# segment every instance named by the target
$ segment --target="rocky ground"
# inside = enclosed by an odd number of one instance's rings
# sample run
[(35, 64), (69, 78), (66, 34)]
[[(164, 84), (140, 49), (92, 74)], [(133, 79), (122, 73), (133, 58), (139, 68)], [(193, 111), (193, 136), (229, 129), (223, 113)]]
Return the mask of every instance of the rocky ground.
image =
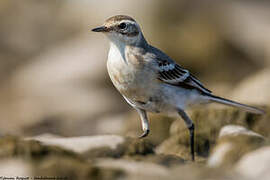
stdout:
[[(196, 158), (195, 162), (190, 161), (188, 133), (182, 121), (172, 118), (167, 120), (160, 116), (151, 116), (151, 124), (152, 130), (150, 136), (144, 139), (139, 139), (131, 134), (139, 135), (139, 129), (132, 125), (126, 126), (123, 130), (123, 134), (130, 134), (130, 136), (122, 135), (103, 135), (68, 137), (64, 137), (51, 134), (46, 134), (25, 138), (14, 136), (2, 136), (0, 140), (0, 174), (7, 177), (13, 176), (32, 177), (60, 177), (70, 179), (126, 179), (130, 180), (141, 179), (189, 179), (193, 180), (202, 179), (269, 179), (270, 152), (269, 139), (270, 134), (266, 127), (270, 125), (269, 116), (270, 118), (269, 110), (266, 115), (262, 116), (251, 114), (231, 108), (217, 108), (211, 107), (206, 110), (195, 110), (190, 113), (195, 122), (196, 127)], [(127, 122), (134, 123), (138, 122), (138, 118), (131, 114)]]

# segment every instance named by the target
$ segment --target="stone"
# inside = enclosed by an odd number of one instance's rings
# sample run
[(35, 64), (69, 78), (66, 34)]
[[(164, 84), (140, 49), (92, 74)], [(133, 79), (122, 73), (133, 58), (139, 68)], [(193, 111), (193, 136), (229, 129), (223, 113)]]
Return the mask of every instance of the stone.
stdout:
[(39, 161), (39, 162), (35, 167), (35, 176), (57, 177), (59, 177), (69, 179), (93, 179), (97, 180), (110, 179), (119, 179), (119, 178), (124, 176), (125, 173), (122, 170), (104, 167), (100, 168), (99, 167), (95, 167), (92, 162), (87, 161), (83, 159), (79, 159), (72, 157), (65, 156), (65, 157), (52, 156), (48, 156), (43, 160)]
[(104, 146), (102, 147), (90, 149), (83, 154), (84, 157), (89, 158), (105, 157), (120, 158), (124, 156), (132, 157), (137, 156), (139, 155), (144, 156), (151, 154), (154, 154), (154, 146), (150, 141), (145, 139), (131, 138), (125, 138), (125, 141), (117, 146), (115, 149), (112, 149)]
[(30, 163), (19, 158), (11, 158), (9, 159), (1, 160), (0, 163), (0, 179), (4, 179), (4, 177), (10, 178), (12, 177), (16, 179), (16, 177), (22, 178), (25, 177), (32, 177), (33, 175), (33, 169)]
[[(218, 137), (219, 131), (224, 125), (231, 123), (247, 125), (246, 119), (250, 116), (250, 120), (253, 121), (254, 116), (250, 115), (243, 111), (233, 108), (229, 107), (209, 106), (208, 108), (200, 109), (194, 109), (188, 112), (195, 125), (195, 151), (198, 155), (195, 157), (205, 159), (209, 155), (210, 147), (214, 145)], [(185, 159), (190, 159), (189, 146), (189, 132), (183, 120), (180, 118), (172, 122), (170, 129), (170, 136), (164, 141), (156, 147), (156, 152), (160, 154), (172, 154), (177, 155)]]
[(209, 167), (230, 167), (231, 165), (236, 163), (243, 155), (260, 147), (264, 145), (265, 143), (265, 138), (261, 135), (238, 125), (228, 125), (223, 127), (220, 131), (219, 137), (215, 146), (209, 158), (208, 159), (207, 163)]
[(88, 159), (99, 157), (110, 157), (119, 158), (125, 155), (128, 156), (142, 155), (153, 154), (154, 152), (154, 147), (152, 143), (148, 140), (141, 139), (135, 138), (129, 138), (121, 136), (115, 135), (100, 135), (92, 136), (70, 137), (61, 137), (49, 134), (42, 135), (28, 138), (25, 140), (33, 140), (37, 141), (43, 145), (50, 146), (55, 146), (81, 155)]
[(259, 138), (260, 138), (264, 139), (265, 138), (261, 135), (246, 128), (242, 126), (236, 125), (227, 125), (225, 126), (220, 130), (219, 137), (220, 138), (227, 136), (236, 136), (242, 134), (242, 135), (257, 136)]
[(138, 161), (149, 162), (165, 166), (165, 167), (172, 168), (172, 167), (184, 165), (186, 162), (186, 161), (178, 156), (174, 155), (155, 154), (154, 154), (150, 154), (146, 155), (140, 155), (129, 157), (123, 157), (126, 159), (130, 159)]
[(42, 145), (40, 142), (32, 140), (24, 140), (18, 137), (14, 136), (4, 136), (0, 138), (0, 158), (17, 157), (27, 158), (32, 159), (38, 160), (42, 158), (51, 155), (62, 156), (79, 157), (74, 152), (55, 146), (50, 146)]
[[(92, 161), (89, 161), (85, 158), (78, 154), (66, 149), (53, 145), (55, 144), (47, 145), (41, 144), (40, 142), (33, 140), (25, 140), (17, 137), (11, 136), (5, 136), (0, 139), (0, 168), (0, 175), (7, 176), (18, 176), (41, 177), (58, 177), (70, 179), (111, 179), (109, 178), (115, 179), (124, 176), (124, 172), (120, 170), (114, 169), (104, 168), (100, 168), (94, 167)], [(46, 138), (60, 138), (49, 135), (52, 137), (47, 136)]]
[(95, 164), (96, 167), (102, 168), (119, 169), (123, 170), (130, 176), (136, 176), (137, 178), (142, 177), (146, 178), (147, 177), (151, 179), (154, 179), (159, 177), (164, 178), (168, 177), (170, 174), (169, 170), (163, 166), (152, 163), (146, 162), (138, 162), (130, 160), (126, 160), (104, 159), (98, 159)]
[(122, 144), (125, 142), (125, 138), (120, 136), (114, 135), (108, 135), (92, 136), (72, 137), (61, 137), (52, 135), (48, 135), (47, 134), (38, 136), (35, 137), (27, 138), (27, 140), (34, 140), (38, 141), (43, 144), (49, 146), (56, 146), (81, 154), (87, 151), (100, 148), (107, 147), (111, 149), (116, 149), (118, 145)]
[[(201, 108), (195, 108), (188, 112), (189, 116), (193, 121), (195, 125), (195, 147), (196, 157), (199, 158), (200, 157), (205, 160), (209, 155), (211, 149), (214, 147), (219, 136), (220, 130), (225, 126), (229, 124), (240, 125), (244, 127), (248, 127), (252, 130), (257, 132), (261, 132), (266, 137), (270, 136), (268, 131), (267, 131), (269, 123), (268, 119), (270, 118), (269, 108), (265, 107), (267, 114), (265, 115), (257, 115), (249, 113), (239, 109), (221, 105), (212, 104), (207, 107)], [(170, 128), (170, 136), (160, 144), (156, 148), (156, 152), (160, 154), (172, 154), (177, 155), (185, 159), (190, 157), (189, 152), (189, 132), (183, 120), (177, 117), (177, 120), (173, 121)]]
[(240, 174), (246, 178), (265, 180), (266, 180), (270, 179), (270, 173), (269, 169), (270, 165), (270, 146), (265, 146), (267, 147), (263, 147), (251, 152), (244, 155), (235, 166), (235, 170)]

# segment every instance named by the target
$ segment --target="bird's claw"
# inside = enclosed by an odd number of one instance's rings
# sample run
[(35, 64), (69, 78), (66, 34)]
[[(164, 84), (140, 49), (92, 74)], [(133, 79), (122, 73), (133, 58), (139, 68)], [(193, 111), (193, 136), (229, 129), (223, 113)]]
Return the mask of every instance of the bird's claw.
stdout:
[(149, 134), (150, 130), (148, 129), (144, 131), (139, 137), (140, 139), (145, 137)]

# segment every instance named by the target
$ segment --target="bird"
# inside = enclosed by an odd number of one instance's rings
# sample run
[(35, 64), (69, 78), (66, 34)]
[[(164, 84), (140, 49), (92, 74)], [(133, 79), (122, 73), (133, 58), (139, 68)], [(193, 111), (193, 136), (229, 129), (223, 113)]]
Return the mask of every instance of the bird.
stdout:
[(199, 104), (205, 104), (214, 102), (236, 107), (240, 108), (249, 112), (257, 114), (264, 114), (265, 112), (261, 109), (240, 103), (214, 95), (211, 91), (204, 86), (191, 72), (180, 65), (159, 49), (149, 44), (146, 40), (143, 34), (140, 26), (132, 17), (125, 15), (116, 15), (109, 18), (100, 26), (91, 30), (94, 32), (101, 32), (109, 38), (110, 46), (107, 62), (107, 68), (109, 76), (113, 84), (123, 97), (138, 113), (140, 117), (143, 132), (138, 138), (145, 138), (150, 131), (147, 112), (158, 113), (177, 113), (184, 121), (189, 131), (190, 150), (192, 162), (195, 160), (194, 143), (194, 139), (195, 125), (186, 112), (186, 109)]

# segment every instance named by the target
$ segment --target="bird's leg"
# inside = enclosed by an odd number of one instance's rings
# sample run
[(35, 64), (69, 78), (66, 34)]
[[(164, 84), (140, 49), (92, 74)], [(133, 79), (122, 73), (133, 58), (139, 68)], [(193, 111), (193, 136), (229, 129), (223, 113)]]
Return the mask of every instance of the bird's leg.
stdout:
[(143, 132), (139, 137), (139, 138), (143, 138), (147, 136), (149, 133), (150, 132), (148, 120), (146, 111), (137, 107), (136, 106), (133, 102), (124, 96), (123, 96), (126, 101), (134, 108), (136, 109), (140, 116), (142, 126)]
[(195, 160), (194, 149), (194, 132), (195, 128), (194, 124), (190, 118), (188, 116), (183, 110), (178, 110), (179, 115), (180, 115), (185, 122), (189, 130), (190, 136), (190, 148), (192, 160), (193, 161)]
[(150, 131), (149, 126), (149, 124), (146, 111), (142, 109), (138, 108), (135, 108), (139, 114), (140, 116), (142, 126), (143, 132), (139, 137), (139, 138), (143, 138), (147, 136), (148, 135)]

